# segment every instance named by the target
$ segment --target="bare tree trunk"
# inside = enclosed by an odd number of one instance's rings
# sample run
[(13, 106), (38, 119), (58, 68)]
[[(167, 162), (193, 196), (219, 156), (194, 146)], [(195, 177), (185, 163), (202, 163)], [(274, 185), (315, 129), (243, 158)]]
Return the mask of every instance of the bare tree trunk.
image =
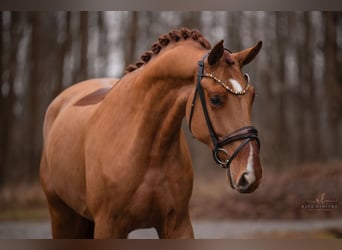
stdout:
[(277, 51), (278, 53), (276, 61), (277, 63), (277, 72), (276, 83), (278, 88), (276, 102), (277, 107), (276, 116), (276, 136), (278, 141), (277, 146), (278, 151), (282, 156), (282, 162), (279, 158), (279, 164), (283, 164), (294, 159), (289, 159), (288, 145), (292, 143), (288, 141), (288, 131), (286, 115), (287, 115), (286, 104), (286, 89), (285, 68), (286, 52), (287, 48), (286, 41), (288, 35), (288, 31), (285, 23), (287, 18), (286, 13), (278, 12), (276, 14), (276, 33)]
[(182, 26), (185, 27), (192, 29), (201, 29), (200, 24), (201, 24), (200, 20), (201, 14), (198, 12), (186, 12), (182, 14)]
[(40, 34), (42, 34), (42, 24), (41, 20), (42, 14), (40, 13), (29, 13), (29, 21), (31, 25), (31, 38), (29, 50), (29, 56), (30, 66), (28, 88), (27, 94), (28, 102), (28, 106), (27, 108), (29, 116), (28, 115), (27, 134), (28, 160), (26, 164), (28, 164), (26, 171), (26, 176), (27, 180), (31, 180), (33, 173), (29, 173), (39, 165), (39, 161), (37, 157), (38, 154), (37, 149), (37, 139), (39, 135), (40, 130), (37, 128), (39, 113), (40, 98), (39, 91), (41, 84), (40, 59), (39, 55), (44, 46), (41, 42), (40, 38)]
[[(296, 106), (298, 110), (296, 113), (297, 119), (297, 142), (298, 146), (296, 151), (298, 152), (297, 159), (297, 163), (301, 163), (306, 161), (307, 157), (307, 141), (305, 136), (306, 132), (305, 106), (303, 104), (303, 100), (306, 100), (307, 91), (306, 90), (307, 70), (306, 59), (304, 59), (308, 57), (306, 53), (305, 43), (298, 39), (296, 47), (297, 62), (298, 74), (298, 83), (297, 92), (295, 92), (296, 98)], [(304, 14), (298, 14), (298, 21), (300, 24), (304, 23), (302, 20)], [(300, 32), (300, 28), (297, 32)]]
[(87, 78), (88, 76), (88, 30), (88, 13), (86, 12), (81, 12), (81, 17), (80, 15), (81, 22), (80, 29), (81, 35), (80, 33), (81, 41), (81, 51), (80, 70), (80, 77), (83, 78), (82, 80)]
[[(342, 93), (342, 70), (337, 70), (336, 80), (339, 87), (339, 95), (338, 99), (339, 101), (338, 108), (339, 106), (338, 111), (336, 115), (339, 119), (338, 120), (338, 127), (336, 132), (336, 136), (337, 140), (339, 143), (336, 147), (336, 148), (341, 150), (337, 152), (336, 158), (340, 157), (341, 159), (342, 152), (341, 154), (342, 142), (342, 107), (341, 109), (342, 103), (342, 97), (341, 99)], [(336, 65), (342, 66), (342, 43), (340, 42), (338, 43), (337, 44), (337, 50), (338, 54), (336, 55), (337, 59), (337, 61)], [(336, 29), (341, 32), (342, 28), (342, 15), (340, 11), (336, 16), (337, 16), (337, 25)]]
[(338, 73), (341, 69), (337, 59), (337, 17), (338, 13), (332, 12), (326, 12), (322, 15), (324, 16), (325, 32), (324, 36), (325, 36), (324, 50), (325, 60), (324, 70), (325, 82), (326, 86), (325, 87), (327, 98), (326, 97), (328, 116), (329, 132), (328, 136), (330, 140), (330, 157), (338, 157), (341, 151), (341, 143), (338, 139), (339, 123), (341, 123), (341, 119), (342, 113), (341, 109), (342, 105), (342, 88), (341, 83), (337, 79)]
[(323, 153), (319, 146), (320, 144), (320, 126), (318, 110), (319, 109), (317, 97), (316, 83), (314, 78), (313, 65), (314, 55), (315, 51), (314, 44), (313, 30), (310, 13), (304, 12), (299, 20), (302, 24), (303, 40), (298, 41), (297, 48), (298, 74), (299, 73), (298, 77), (299, 83), (298, 82), (297, 105), (298, 110), (297, 113), (298, 143), (297, 151), (299, 152), (297, 162), (301, 163), (309, 161), (314, 161), (322, 158)]
[(64, 33), (65, 31), (65, 39), (62, 41), (57, 50), (57, 63), (56, 61), (57, 69), (57, 79), (52, 93), (53, 97), (57, 96), (62, 90), (63, 88), (64, 68), (64, 62), (67, 55), (70, 52), (71, 48), (72, 39), (71, 28), (71, 12), (67, 12), (66, 15), (66, 27)]
[(315, 50), (314, 45), (313, 29), (311, 21), (311, 15), (308, 11), (304, 13), (305, 40), (303, 50), (305, 51), (303, 63), (306, 69), (304, 73), (305, 73), (305, 81), (299, 84), (307, 83), (308, 87), (307, 89), (307, 93), (304, 99), (304, 105), (307, 111), (308, 115), (309, 134), (307, 136), (307, 140), (305, 145), (300, 146), (308, 149), (306, 160), (312, 161), (321, 160), (323, 157), (323, 152), (320, 148), (320, 144), (321, 138), (320, 131), (319, 110), (318, 99), (316, 84), (314, 76), (314, 67), (313, 63)]
[(52, 92), (52, 96), (54, 97), (58, 95), (62, 90), (63, 88), (64, 68), (64, 62), (67, 55), (70, 52), (71, 48), (71, 41), (72, 37), (71, 32), (71, 12), (67, 12), (65, 18), (66, 25), (65, 30), (65, 38), (61, 43), (59, 46), (57, 56), (57, 63), (56, 61), (57, 69), (57, 77), (56, 83)]
[[(0, 106), (1, 111), (0, 122), (0, 127), (1, 143), (0, 148), (1, 152), (0, 163), (0, 185), (2, 185), (4, 181), (4, 175), (7, 174), (7, 165), (10, 151), (11, 147), (11, 141), (12, 131), (14, 120), (14, 107), (16, 99), (14, 88), (15, 81), (17, 70), (17, 53), (20, 40), (22, 37), (23, 31), (20, 26), (21, 14), (16, 12), (11, 13), (10, 34), (10, 40), (9, 57), (6, 63), (8, 68), (7, 87), (7, 93), (2, 93), (1, 98), (2, 102)], [(3, 83), (1, 80), (1, 86)]]
[(105, 13), (103, 12), (99, 12), (97, 16), (97, 23), (99, 30), (99, 41), (98, 46), (99, 56), (101, 60), (101, 64), (102, 66), (99, 70), (98, 75), (105, 75), (106, 73), (106, 69), (105, 67), (108, 63), (108, 56), (107, 58), (108, 50), (108, 44), (107, 37), (108, 29), (105, 22)]
[(228, 35), (225, 39), (228, 41), (229, 47), (230, 48), (234, 51), (238, 51), (241, 49), (242, 45), (240, 30), (241, 24), (241, 16), (242, 12), (240, 11), (235, 11), (227, 14), (228, 30)]
[(3, 68), (4, 70), (3, 63), (3, 31), (4, 33), (3, 26), (3, 15), (1, 11), (0, 13), (0, 134), (1, 132), (0, 141), (0, 187), (1, 187), (5, 178), (4, 179), (5, 156), (3, 151), (4, 145), (3, 136), (4, 126), (5, 121), (4, 118), (4, 99), (2, 91), (3, 81)]
[(88, 13), (84, 11), (83, 10), (80, 14), (80, 27), (79, 32), (80, 52), (80, 59), (78, 67), (75, 72), (74, 82), (78, 82), (87, 79), (88, 75), (88, 23)]
[(136, 53), (138, 25), (138, 21), (139, 15), (138, 17), (138, 12), (134, 11), (130, 15), (127, 21), (128, 23), (126, 40), (125, 45), (125, 64), (126, 66), (134, 62)]

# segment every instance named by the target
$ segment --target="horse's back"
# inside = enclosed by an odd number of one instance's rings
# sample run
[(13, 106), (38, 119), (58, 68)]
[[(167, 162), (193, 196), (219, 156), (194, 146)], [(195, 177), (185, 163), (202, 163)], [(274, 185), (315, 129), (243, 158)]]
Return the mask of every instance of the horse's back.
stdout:
[(84, 81), (73, 85), (66, 89), (57, 96), (51, 103), (48, 108), (45, 116), (44, 125), (44, 135), (48, 131), (52, 124), (56, 119), (59, 114), (71, 107), (83, 107), (82, 109), (86, 109), (90, 110), (95, 108), (96, 104), (100, 103), (106, 95), (119, 79), (92, 79), (90, 80)]
[[(43, 128), (44, 145), (40, 171), (42, 183), (47, 194), (56, 195), (60, 197), (63, 196), (64, 202), (70, 205), (74, 210), (82, 210), (85, 202), (85, 180), (84, 157), (84, 132), (87, 126), (87, 122), (106, 95), (118, 81), (117, 79), (93, 79), (73, 85), (65, 90), (54, 99), (49, 106), (46, 113)], [(72, 199), (68, 199), (69, 195), (74, 196), (74, 191), (78, 200)]]

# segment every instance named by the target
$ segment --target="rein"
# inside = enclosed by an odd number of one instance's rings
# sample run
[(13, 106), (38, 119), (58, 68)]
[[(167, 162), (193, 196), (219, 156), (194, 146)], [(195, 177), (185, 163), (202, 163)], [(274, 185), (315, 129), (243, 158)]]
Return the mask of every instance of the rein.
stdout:
[[(198, 63), (199, 66), (197, 76), (197, 82), (194, 96), (192, 102), (189, 118), (189, 129), (191, 133), (191, 129), (192, 119), (194, 111), (197, 95), (199, 96), (201, 103), (202, 109), (211, 139), (214, 147), (212, 151), (214, 160), (221, 167), (227, 169), (229, 168), (231, 163), (238, 154), (247, 143), (253, 140), (256, 140), (259, 148), (260, 146), (257, 129), (253, 126), (245, 126), (239, 129), (224, 137), (223, 139), (219, 140), (215, 132), (209, 117), (209, 115), (205, 99), (205, 96), (201, 81), (203, 77), (209, 77), (216, 81), (228, 91), (235, 95), (241, 95), (245, 94), (248, 90), (249, 86), (249, 78), (247, 74), (248, 81), (246, 86), (243, 90), (238, 92), (233, 90), (221, 80), (212, 74), (204, 73), (204, 61), (208, 55), (207, 53)], [(243, 140), (242, 142), (233, 153), (230, 157), (228, 153), (222, 146), (230, 144), (239, 140)], [(225, 154), (228, 159), (226, 160), (220, 158), (219, 154)]]

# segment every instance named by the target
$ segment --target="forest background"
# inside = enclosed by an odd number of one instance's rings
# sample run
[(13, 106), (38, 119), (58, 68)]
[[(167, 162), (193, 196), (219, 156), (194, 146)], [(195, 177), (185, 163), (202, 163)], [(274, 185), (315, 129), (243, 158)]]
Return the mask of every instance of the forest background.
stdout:
[(301, 203), (323, 197), (335, 200), (342, 196), (340, 185), (342, 179), (342, 12), (255, 12), (245, 11), (223, 12), (164, 12), (12, 12), (2, 11), (0, 15), (0, 212), (27, 207), (45, 207), (45, 202), (39, 184), (39, 164), (42, 146), (42, 124), (46, 108), (55, 96), (70, 85), (89, 78), (106, 77), (121, 77), (126, 66), (136, 61), (145, 50), (161, 35), (175, 28), (186, 27), (197, 29), (213, 44), (221, 39), (225, 39), (225, 46), (234, 52), (253, 45), (259, 40), (263, 40), (263, 47), (257, 58), (244, 69), (250, 75), (257, 94), (253, 108), (253, 122), (260, 132), (262, 162), (265, 174), (261, 186), (254, 194), (240, 195), (229, 189), (224, 171), (216, 167), (208, 148), (192, 138), (184, 125), (191, 151), (195, 174), (195, 186), (192, 201), (192, 214), (196, 217), (221, 218), (322, 218), (341, 217), (341, 208), (311, 212), (302, 208)]

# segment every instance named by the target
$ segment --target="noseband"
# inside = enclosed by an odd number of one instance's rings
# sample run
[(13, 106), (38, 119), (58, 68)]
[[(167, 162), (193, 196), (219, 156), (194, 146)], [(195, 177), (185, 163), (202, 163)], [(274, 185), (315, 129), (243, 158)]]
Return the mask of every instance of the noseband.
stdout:
[[(197, 77), (197, 82), (194, 96), (192, 102), (189, 119), (189, 128), (191, 132), (191, 125), (197, 94), (200, 98), (201, 103), (203, 112), (208, 129), (213, 145), (213, 157), (216, 162), (220, 167), (225, 168), (229, 168), (230, 164), (247, 143), (253, 140), (257, 140), (258, 148), (260, 146), (257, 129), (253, 126), (246, 126), (239, 129), (224, 137), (223, 139), (219, 140), (214, 130), (211, 122), (209, 116), (208, 110), (206, 104), (204, 91), (202, 86), (201, 81), (203, 77), (207, 77), (211, 78), (224, 87), (228, 91), (235, 95), (242, 95), (246, 93), (248, 89), (249, 85), (249, 78), (247, 74), (248, 81), (247, 85), (242, 91), (238, 92), (233, 90), (228, 86), (221, 80), (216, 77), (212, 74), (208, 74), (204, 73), (204, 61), (208, 55), (207, 53), (198, 63), (199, 67)], [(222, 147), (232, 143), (239, 140), (243, 140), (242, 142), (233, 153), (230, 157), (227, 151)], [(225, 154), (228, 158), (227, 160), (221, 159), (220, 154)]]

